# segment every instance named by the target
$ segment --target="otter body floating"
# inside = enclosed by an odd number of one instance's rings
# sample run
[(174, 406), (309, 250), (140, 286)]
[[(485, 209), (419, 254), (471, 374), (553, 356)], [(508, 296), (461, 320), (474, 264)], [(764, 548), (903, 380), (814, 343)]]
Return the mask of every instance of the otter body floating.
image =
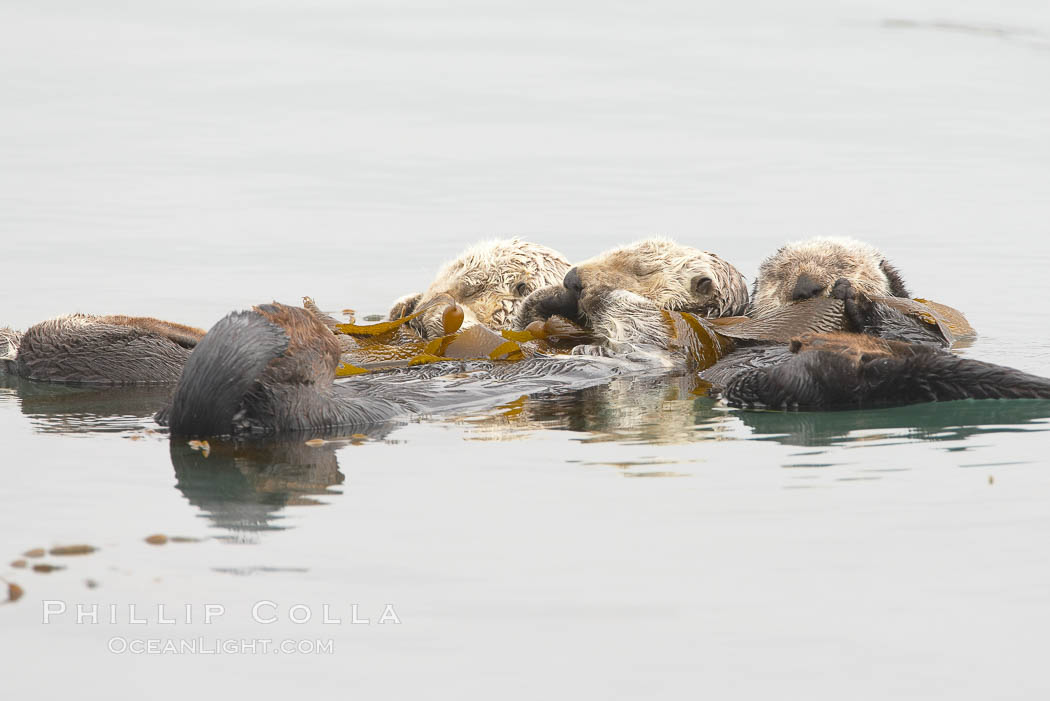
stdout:
[(958, 356), (934, 346), (881, 339), (859, 334), (817, 334), (801, 336), (789, 346), (754, 350), (732, 356), (699, 376), (717, 386), (713, 394), (738, 407), (795, 410), (861, 409), (964, 399), (1050, 399), (1050, 380), (1013, 369)]
[(204, 335), (204, 330), (147, 317), (107, 316), (73, 314), (44, 321), (31, 327), (23, 334), (8, 334), (6, 341), (8, 347), (4, 364), (11, 374), (38, 381), (108, 385), (173, 383), (177, 380), (192, 350)]

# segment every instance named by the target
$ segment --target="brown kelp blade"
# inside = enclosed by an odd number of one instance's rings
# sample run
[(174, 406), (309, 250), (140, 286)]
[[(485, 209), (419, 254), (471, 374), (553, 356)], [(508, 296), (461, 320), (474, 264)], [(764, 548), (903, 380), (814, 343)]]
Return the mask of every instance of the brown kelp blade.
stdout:
[(840, 331), (844, 328), (844, 304), (840, 300), (824, 297), (804, 301), (784, 306), (760, 318), (738, 317), (727, 317), (708, 320), (719, 334), (737, 340), (760, 341), (786, 343), (794, 337), (804, 333), (824, 333)]
[(918, 319), (932, 326), (936, 326), (949, 345), (960, 339), (974, 338), (977, 334), (961, 311), (943, 304), (919, 298), (913, 299), (890, 297), (877, 297), (872, 300)]
[[(429, 301), (410, 314), (395, 320), (368, 324), (358, 324), (352, 323), (336, 324), (335, 329), (340, 333), (361, 337), (375, 337), (395, 331), (410, 321), (420, 316), (427, 311), (438, 305), (456, 306), (455, 301), (450, 295), (440, 295)], [(455, 315), (450, 315), (450, 322), (454, 319)]]
[(479, 324), (454, 333), (428, 341), (398, 345), (373, 344), (343, 355), (344, 362), (336, 370), (336, 377), (346, 377), (358, 374), (407, 367), (453, 359), (482, 359), (516, 361), (532, 355), (533, 351), (527, 353), (520, 342), (509, 339)]
[(470, 327), (456, 336), (456, 337), (444, 350), (443, 356), (450, 358), (466, 359), (471, 358), (483, 358), (495, 360), (519, 360), (524, 356), (521, 347), (517, 341), (511, 340), (480, 325)]
[(662, 311), (663, 316), (671, 332), (671, 346), (668, 350), (685, 353), (687, 361), (694, 370), (703, 370), (713, 365), (726, 354), (735, 348), (734, 339), (724, 335), (711, 324), (709, 319), (698, 317), (690, 313), (673, 311)]

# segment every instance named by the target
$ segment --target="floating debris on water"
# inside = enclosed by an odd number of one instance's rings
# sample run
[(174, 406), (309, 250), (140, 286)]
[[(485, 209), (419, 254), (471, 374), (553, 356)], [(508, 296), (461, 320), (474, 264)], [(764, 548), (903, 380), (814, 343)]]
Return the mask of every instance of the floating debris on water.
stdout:
[(81, 545), (59, 546), (55, 547), (50, 550), (50, 554), (53, 556), (67, 556), (86, 555), (94, 552), (98, 549), (92, 546), (80, 544)]
[(24, 590), (18, 585), (7, 581), (8, 586), (7, 591), (8, 600), (4, 603), (13, 603), (20, 599), (24, 595)]
[(210, 445), (207, 440), (192, 440), (187, 443), (191, 449), (200, 451), (206, 459), (210, 455)]

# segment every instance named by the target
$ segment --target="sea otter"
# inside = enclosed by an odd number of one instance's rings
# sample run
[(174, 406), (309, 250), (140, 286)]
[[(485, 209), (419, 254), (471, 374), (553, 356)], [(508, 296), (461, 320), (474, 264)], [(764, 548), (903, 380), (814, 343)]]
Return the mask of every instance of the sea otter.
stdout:
[(1050, 380), (1013, 369), (959, 356), (931, 345), (888, 340), (858, 333), (803, 334), (789, 344), (756, 352), (733, 354), (700, 375), (715, 385), (714, 394), (733, 406), (789, 410), (861, 409), (963, 399), (1050, 399)]
[(818, 237), (785, 245), (761, 263), (751, 297), (750, 316), (763, 316), (787, 304), (820, 296), (830, 296), (835, 283), (841, 279), (848, 279), (858, 293), (871, 297), (910, 297), (901, 275), (882, 253), (869, 244), (848, 238)]
[[(526, 300), (514, 325), (519, 327), (535, 318), (558, 314), (592, 326), (607, 340), (602, 352), (622, 346), (620, 342), (650, 343), (675, 352), (689, 351), (694, 369), (732, 404), (787, 408), (829, 408), (898, 405), (938, 399), (975, 398), (1047, 397), (1047, 381), (1022, 372), (953, 356), (939, 348), (973, 332), (960, 313), (937, 304), (909, 300), (902, 276), (874, 247), (847, 239), (816, 239), (783, 247), (762, 264), (746, 319), (679, 319), (658, 306), (664, 301), (658, 288), (648, 290), (636, 281), (644, 276), (622, 274), (650, 256), (628, 247), (592, 260), (582, 276), (577, 268), (566, 276), (562, 289), (543, 290)], [(870, 365), (872, 343), (882, 350), (877, 363)], [(851, 335), (823, 336), (819, 333), (853, 331)], [(720, 308), (738, 313), (742, 307), (730, 304)]]
[[(466, 317), (463, 323), (465, 327), (480, 324), (495, 330), (507, 328), (522, 301), (536, 289), (560, 283), (570, 268), (569, 262), (557, 251), (539, 244), (514, 238), (481, 242), (469, 248), (441, 268), (426, 292), (406, 295), (395, 301), (389, 313), (389, 319), (394, 320), (405, 317), (427, 303), (440, 297), (446, 297), (462, 306)], [(426, 339), (443, 335), (440, 305), (432, 310), (412, 320), (409, 324)]]
[[(827, 408), (875, 406), (964, 397), (1050, 397), (1049, 381), (1010, 369), (962, 359), (931, 346), (917, 346), (860, 334), (836, 336), (800, 335), (797, 330), (838, 331), (844, 326), (846, 300), (864, 301), (844, 277), (832, 284), (829, 298), (812, 298), (788, 304), (760, 318), (707, 318), (661, 308), (672, 296), (660, 296), (665, 286), (652, 286), (647, 294), (641, 283), (653, 271), (638, 269), (624, 275), (627, 246), (616, 256), (601, 256), (568, 272), (561, 289), (544, 288), (530, 296), (515, 315), (515, 326), (530, 326), (545, 315), (561, 315), (598, 326), (611, 347), (622, 340), (662, 348), (665, 354), (695, 352), (694, 368), (709, 368), (699, 375), (732, 404), (788, 408)], [(640, 353), (612, 353), (612, 357), (540, 356), (514, 363), (469, 360), (444, 362), (355, 377), (344, 383), (333, 384), (341, 350), (330, 329), (310, 311), (275, 304), (229, 315), (210, 330), (188, 361), (170, 408), (158, 414), (157, 421), (170, 425), (173, 436), (238, 435), (373, 426), (401, 416), (476, 406), (542, 391), (574, 389), (607, 382), (618, 374), (661, 370)], [(673, 277), (678, 287), (697, 291), (694, 307), (713, 316), (722, 310), (739, 313), (748, 301), (742, 277), (723, 260), (704, 254), (704, 275), (691, 268)], [(771, 346), (739, 350), (742, 344), (772, 342)], [(626, 309), (633, 317), (624, 320), (614, 316)], [(604, 303), (606, 299), (630, 301), (630, 305)]]
[(877, 248), (854, 239), (818, 237), (785, 245), (763, 261), (754, 284), (748, 316), (762, 320), (777, 314), (790, 305), (815, 298), (832, 297), (844, 301), (842, 330), (869, 334), (889, 339), (949, 346), (959, 337), (976, 335), (963, 316), (955, 310), (926, 302), (920, 304), (934, 307), (950, 318), (951, 331), (943, 324), (931, 324), (924, 309), (909, 301), (909, 292), (901, 274)]
[(131, 317), (119, 315), (100, 316), (80, 314), (73, 314), (47, 320), (31, 327), (22, 334), (8, 330), (0, 332), (7, 349), (2, 359), (4, 367), (10, 374), (41, 381), (104, 384), (171, 383), (177, 381), (186, 360), (205, 332), (200, 329), (147, 317)]
[(731, 264), (714, 254), (679, 244), (667, 238), (650, 238), (607, 251), (577, 265), (567, 272), (562, 283), (539, 290), (523, 302), (510, 325), (520, 330), (535, 321), (558, 315), (585, 326), (607, 345), (639, 343), (659, 345), (666, 330), (660, 312), (664, 310), (689, 313), (701, 317), (712, 318), (742, 314), (749, 304), (745, 279)]
[(812, 305), (814, 299), (829, 297), (842, 302), (841, 333), (800, 333), (785, 346), (739, 348), (699, 375), (713, 385), (712, 394), (735, 406), (801, 410), (865, 408), (970, 398), (1050, 398), (1050, 380), (1013, 369), (957, 356), (942, 349), (975, 332), (958, 311), (930, 302), (910, 300), (902, 276), (877, 249), (855, 240), (819, 238), (784, 246), (762, 263), (754, 288), (750, 314), (759, 325), (798, 305)]

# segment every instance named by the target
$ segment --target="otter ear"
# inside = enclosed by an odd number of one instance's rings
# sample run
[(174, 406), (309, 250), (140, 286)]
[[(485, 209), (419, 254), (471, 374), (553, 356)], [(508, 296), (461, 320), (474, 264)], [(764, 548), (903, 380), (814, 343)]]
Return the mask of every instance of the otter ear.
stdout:
[(880, 268), (887, 278), (889, 285), (891, 295), (895, 297), (907, 298), (911, 296), (906, 287), (902, 277), (898, 270), (887, 261), (883, 259), (880, 263)]
[(692, 293), (697, 296), (706, 296), (711, 294), (714, 290), (714, 283), (710, 277), (701, 275), (697, 275), (692, 278), (690, 285)]

